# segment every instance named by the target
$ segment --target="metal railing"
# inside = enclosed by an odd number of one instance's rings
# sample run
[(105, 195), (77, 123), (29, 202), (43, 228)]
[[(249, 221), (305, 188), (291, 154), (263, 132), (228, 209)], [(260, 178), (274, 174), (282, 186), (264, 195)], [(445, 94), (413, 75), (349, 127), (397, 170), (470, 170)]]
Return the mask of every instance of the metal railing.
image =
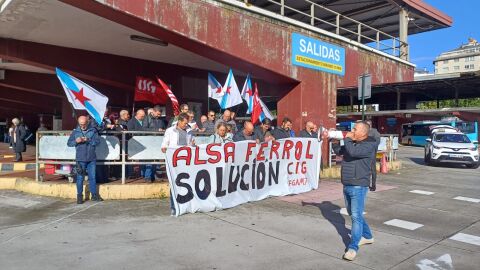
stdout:
[[(408, 43), (402, 41), (398, 38), (368, 25), (323, 6), (310, 0), (263, 0), (274, 5), (270, 8), (265, 8), (265, 5), (258, 5), (255, 1), (247, 0), (237, 0), (246, 4), (255, 6), (280, 15), (330, 32), (342, 36), (344, 36), (375, 49), (403, 59), (409, 59), (405, 52), (408, 52)], [(292, 6), (293, 2), (298, 6), (299, 3), (304, 3), (308, 8), (301, 10)], [(316, 15), (321, 12), (330, 14), (329, 18), (321, 18)], [(374, 32), (370, 35), (365, 34), (369, 32)]]
[[(96, 147), (97, 161), (97, 165), (116, 165), (121, 166), (121, 179), (123, 185), (126, 181), (126, 166), (131, 165), (161, 165), (165, 164), (165, 156), (161, 149), (164, 132), (123, 131), (108, 131), (100, 133), (100, 144)], [(67, 147), (67, 141), (72, 131), (41, 131), (36, 133), (36, 164), (35, 175), (36, 181), (41, 181), (40, 168), (42, 164), (63, 165), (71, 165), (76, 164), (75, 157), (75, 147)], [(211, 133), (194, 133), (195, 137), (195, 143), (198, 145), (207, 143)]]

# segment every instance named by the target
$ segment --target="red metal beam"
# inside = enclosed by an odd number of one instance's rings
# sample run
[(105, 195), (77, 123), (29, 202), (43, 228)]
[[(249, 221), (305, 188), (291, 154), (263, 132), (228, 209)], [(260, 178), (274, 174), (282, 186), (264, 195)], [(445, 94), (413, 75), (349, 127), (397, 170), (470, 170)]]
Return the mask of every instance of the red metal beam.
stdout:
[[(274, 42), (276, 39), (267, 38), (261, 33), (251, 39), (261, 39), (257, 44), (248, 44), (240, 41), (248, 36), (246, 32), (244, 37), (238, 33), (228, 33), (221, 31), (223, 24), (207, 23), (208, 18), (219, 16), (212, 8), (205, 11), (197, 17), (204, 21), (196, 23), (199, 28), (203, 38), (219, 42), (228, 36), (230, 40), (227, 45), (231, 45), (229, 51), (223, 50), (225, 48), (215, 47), (189, 36), (173, 30), (179, 27), (186, 31), (190, 27), (184, 24), (184, 15), (176, 13), (183, 3), (172, 1), (173, 5), (165, 3), (161, 8), (154, 6), (150, 1), (110, 1), (104, 4), (94, 1), (60, 0), (63, 2), (121, 24), (136, 30), (161, 39), (169, 43), (226, 65), (252, 74), (256, 77), (260, 77), (264, 80), (274, 84), (293, 83), (300, 82), (292, 77), (284, 67), (283, 63), (279, 66), (273, 66), (274, 63), (278, 63), (280, 57), (271, 56), (260, 63), (251, 58), (239, 57), (238, 52), (247, 50), (247, 46), (251, 46), (250, 50), (256, 54), (267, 54), (264, 50), (265, 46), (270, 46), (272, 52), (286, 45)], [(146, 23), (151, 17), (161, 18), (168, 23), (159, 28), (158, 21)], [(235, 13), (231, 13), (233, 18), (237, 21), (241, 19)], [(134, 9), (136, 13), (130, 13), (125, 10)], [(170, 11), (162, 7), (172, 6)], [(206, 25), (212, 28), (206, 32)], [(159, 14), (154, 15), (155, 8)], [(187, 16), (197, 16), (192, 13)], [(111, 9), (110, 5), (116, 7)], [(146, 18), (137, 17), (141, 15)]]

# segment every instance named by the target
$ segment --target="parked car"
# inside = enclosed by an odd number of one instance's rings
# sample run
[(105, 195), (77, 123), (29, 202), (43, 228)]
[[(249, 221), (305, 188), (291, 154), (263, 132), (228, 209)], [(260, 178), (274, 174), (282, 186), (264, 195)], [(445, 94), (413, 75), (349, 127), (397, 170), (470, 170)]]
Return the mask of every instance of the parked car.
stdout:
[(425, 164), (434, 166), (443, 163), (457, 163), (464, 164), (470, 168), (478, 168), (480, 164), (479, 158), (478, 141), (472, 141), (464, 134), (457, 129), (450, 126), (435, 126), (431, 128), (431, 135), (426, 139), (424, 160)]

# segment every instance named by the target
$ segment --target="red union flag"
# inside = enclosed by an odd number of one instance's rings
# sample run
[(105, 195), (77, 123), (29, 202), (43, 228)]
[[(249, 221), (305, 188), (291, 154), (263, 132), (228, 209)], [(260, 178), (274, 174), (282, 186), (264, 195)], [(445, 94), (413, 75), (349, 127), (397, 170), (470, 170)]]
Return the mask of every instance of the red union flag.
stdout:
[(166, 95), (170, 98), (172, 105), (174, 113), (174, 115), (178, 115), (180, 112), (179, 107), (179, 103), (176, 97), (171, 90), (162, 80), (157, 77), (157, 80)]
[(137, 76), (136, 79), (135, 90), (135, 94), (134, 101), (144, 101), (149, 102), (155, 105), (165, 105), (168, 99), (168, 98), (164, 91), (162, 91), (161, 86), (153, 80), (143, 77)]

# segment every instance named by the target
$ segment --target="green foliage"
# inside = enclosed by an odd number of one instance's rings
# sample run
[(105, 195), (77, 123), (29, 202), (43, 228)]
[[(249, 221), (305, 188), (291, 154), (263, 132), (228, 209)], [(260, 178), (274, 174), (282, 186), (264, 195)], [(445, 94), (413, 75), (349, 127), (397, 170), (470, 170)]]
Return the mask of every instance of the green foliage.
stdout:
[[(459, 99), (458, 102), (458, 107), (480, 107), (480, 98), (473, 98), (469, 99)], [(436, 109), (437, 107), (437, 102), (435, 101), (425, 101), (419, 103), (418, 106), (419, 109)], [(454, 98), (449, 100), (443, 100), (439, 101), (439, 108), (451, 108), (456, 107)]]

